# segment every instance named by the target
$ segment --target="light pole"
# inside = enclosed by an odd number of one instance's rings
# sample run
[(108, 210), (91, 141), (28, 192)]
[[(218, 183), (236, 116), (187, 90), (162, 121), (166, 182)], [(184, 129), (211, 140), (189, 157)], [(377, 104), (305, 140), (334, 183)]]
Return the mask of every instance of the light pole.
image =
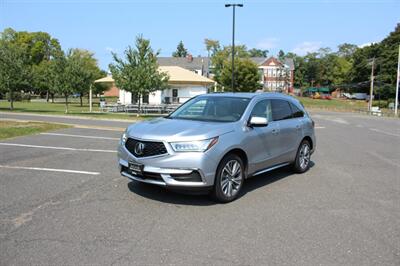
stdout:
[(232, 86), (231, 84), (233, 93), (235, 91), (234, 86), (234, 65), (235, 47), (235, 8), (238, 7), (243, 7), (243, 4), (225, 4), (225, 7), (233, 7), (233, 19), (232, 36)]
[(397, 74), (396, 85), (395, 102), (395, 114), (397, 117), (398, 111), (399, 92), (400, 76), (400, 45), (399, 45), (398, 62)]

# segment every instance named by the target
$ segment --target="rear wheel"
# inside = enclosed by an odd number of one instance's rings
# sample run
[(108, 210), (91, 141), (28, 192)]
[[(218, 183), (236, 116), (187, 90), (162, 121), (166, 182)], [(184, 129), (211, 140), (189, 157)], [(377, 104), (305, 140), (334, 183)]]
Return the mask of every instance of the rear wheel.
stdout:
[(232, 201), (237, 198), (242, 187), (244, 179), (244, 174), (245, 168), (242, 159), (238, 156), (234, 154), (229, 154), (223, 158), (219, 165), (217, 170), (213, 192), (213, 196), (217, 201), (226, 203)]
[(305, 140), (303, 140), (300, 145), (298, 149), (295, 161), (293, 165), (295, 172), (299, 173), (303, 173), (307, 171), (310, 167), (311, 147), (309, 141)]

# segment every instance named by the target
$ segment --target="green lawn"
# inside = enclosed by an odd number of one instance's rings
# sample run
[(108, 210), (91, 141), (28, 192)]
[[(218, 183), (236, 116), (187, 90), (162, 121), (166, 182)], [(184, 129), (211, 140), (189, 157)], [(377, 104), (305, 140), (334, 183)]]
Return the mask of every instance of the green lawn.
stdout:
[(60, 124), (56, 124), (37, 122), (30, 122), (4, 121), (0, 121), (0, 140), (26, 135), (37, 134), (41, 132), (50, 131), (69, 127), (70, 126)]
[(366, 101), (358, 100), (352, 100), (336, 99), (328, 100), (318, 99), (314, 99), (306, 97), (297, 97), (302, 103), (306, 108), (311, 108), (328, 110), (333, 111), (367, 111), (367, 108), (368, 104)]
[[(14, 110), (11, 112), (29, 113), (33, 113), (55, 115), (63, 115), (80, 116), (96, 118), (113, 119), (117, 119), (138, 120), (147, 119), (151, 116), (143, 116), (137, 117), (136, 114), (116, 113), (110, 113), (100, 112), (98, 104), (93, 106), (93, 112), (89, 114), (89, 105), (84, 103), (82, 108), (79, 103), (74, 102), (69, 104), (69, 113), (65, 114), (65, 103), (29, 102), (14, 102)], [(0, 101), (0, 111), (10, 111), (10, 103), (6, 101)]]

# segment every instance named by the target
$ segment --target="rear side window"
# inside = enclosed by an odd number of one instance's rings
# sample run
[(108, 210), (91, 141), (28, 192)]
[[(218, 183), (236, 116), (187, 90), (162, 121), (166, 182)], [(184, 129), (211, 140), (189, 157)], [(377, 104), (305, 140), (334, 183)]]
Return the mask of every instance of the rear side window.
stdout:
[(304, 117), (302, 116), (304, 116), (304, 112), (298, 108), (295, 104), (291, 103), (290, 104), (292, 110), (292, 114), (294, 118)]
[(272, 111), (272, 117), (274, 121), (276, 121), (288, 119), (292, 118), (292, 111), (291, 109), (288, 101), (276, 99), (272, 99), (271, 101)]

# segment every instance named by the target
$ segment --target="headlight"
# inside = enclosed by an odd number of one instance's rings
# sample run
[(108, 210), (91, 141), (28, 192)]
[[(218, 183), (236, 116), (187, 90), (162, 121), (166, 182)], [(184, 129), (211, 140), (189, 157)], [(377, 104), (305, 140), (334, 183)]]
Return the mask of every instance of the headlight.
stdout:
[(121, 137), (121, 143), (123, 144), (127, 141), (128, 137), (126, 132), (125, 131)]
[(209, 149), (213, 146), (218, 142), (218, 136), (214, 138), (205, 140), (197, 141), (177, 142), (172, 142), (170, 143), (172, 147), (175, 152), (203, 152)]

